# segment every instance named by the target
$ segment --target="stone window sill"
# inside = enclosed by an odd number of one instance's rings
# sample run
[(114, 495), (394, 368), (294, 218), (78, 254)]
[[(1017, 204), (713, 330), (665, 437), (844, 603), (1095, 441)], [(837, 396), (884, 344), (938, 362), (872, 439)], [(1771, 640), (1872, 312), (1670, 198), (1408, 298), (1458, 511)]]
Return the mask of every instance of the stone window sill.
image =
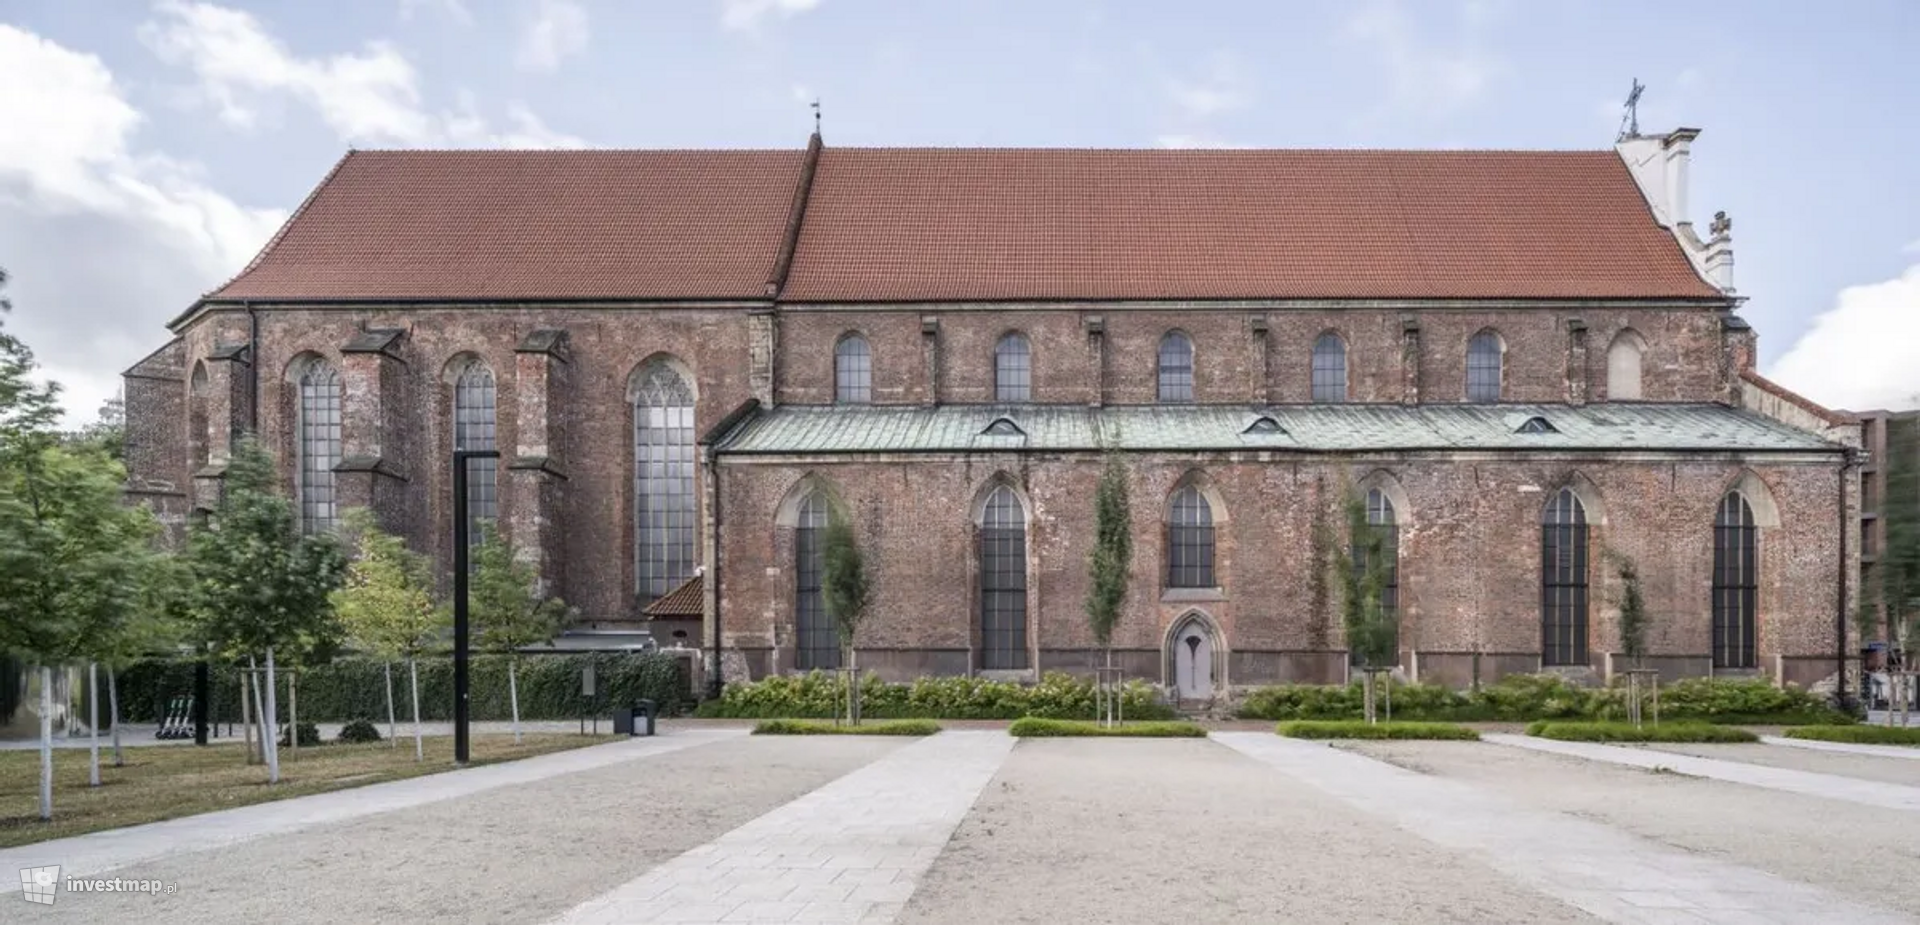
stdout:
[(1163, 590), (1161, 597), (1163, 603), (1223, 602), (1228, 598), (1221, 587), (1212, 588), (1168, 588)]

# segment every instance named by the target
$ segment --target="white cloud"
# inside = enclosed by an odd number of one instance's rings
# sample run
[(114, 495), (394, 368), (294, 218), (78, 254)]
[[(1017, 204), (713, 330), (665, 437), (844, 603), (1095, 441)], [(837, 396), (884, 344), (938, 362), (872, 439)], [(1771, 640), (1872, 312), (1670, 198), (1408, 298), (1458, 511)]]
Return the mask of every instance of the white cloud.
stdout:
[(145, 117), (128, 103), (115, 77), (98, 57), (73, 51), (32, 33), (0, 23), (0, 173), (0, 252), (7, 259), (15, 310), (5, 323), (35, 348), (47, 376), (64, 383), (70, 424), (87, 420), (103, 400), (119, 391), (118, 372), (160, 343), (162, 323), (243, 265), (285, 219), (285, 211), (244, 207), (210, 187), (197, 166), (133, 144)]
[(565, 57), (585, 51), (589, 40), (588, 15), (585, 9), (573, 0), (539, 0), (533, 20), (522, 36), (516, 60), (519, 69), (531, 71), (556, 71)]
[(1920, 254), (1920, 238), (1905, 245), (1901, 249), (1903, 253)]
[(721, 23), (724, 29), (739, 31), (754, 31), (771, 17), (788, 18), (817, 8), (822, 0), (721, 0)]
[(1175, 104), (1188, 116), (1198, 119), (1205, 119), (1227, 112), (1243, 108), (1250, 102), (1251, 95), (1237, 58), (1229, 52), (1216, 53), (1204, 69), (1201, 78), (1192, 80), (1174, 80), (1169, 83), (1168, 94)]
[(436, 9), (463, 25), (472, 25), (474, 20), (471, 13), (460, 0), (400, 0), (400, 17), (403, 21), (410, 20), (422, 9)]
[(418, 75), (407, 58), (388, 42), (369, 41), (360, 52), (313, 59), (296, 55), (248, 12), (208, 4), (163, 0), (157, 7), (159, 18), (141, 27), (140, 38), (164, 61), (190, 69), (197, 79), (196, 93), (215, 107), (221, 119), (236, 128), (251, 129), (259, 123), (261, 106), (289, 99), (311, 108), (342, 140), (355, 145), (450, 146), (523, 144), (535, 138), (540, 146), (578, 146), (581, 141), (538, 125), (538, 120), (509, 114), (516, 128), (504, 133), (494, 133), (468, 97), (456, 112), (431, 112), (423, 104)]
[(1842, 289), (1834, 307), (1816, 317), (1810, 329), (1770, 367), (1769, 376), (1795, 391), (1828, 407), (1852, 410), (1920, 408), (1920, 268), (1918, 264), (1892, 280)]
[(1345, 23), (1348, 37), (1373, 50), (1389, 83), (1389, 95), (1393, 109), (1441, 117), (1477, 101), (1503, 69), (1503, 64), (1480, 48), (1475, 34), (1493, 18), (1494, 7), (1484, 4), (1470, 4), (1461, 10), (1462, 36), (1458, 42), (1442, 43), (1420, 33), (1407, 10), (1393, 0), (1378, 0), (1358, 12)]

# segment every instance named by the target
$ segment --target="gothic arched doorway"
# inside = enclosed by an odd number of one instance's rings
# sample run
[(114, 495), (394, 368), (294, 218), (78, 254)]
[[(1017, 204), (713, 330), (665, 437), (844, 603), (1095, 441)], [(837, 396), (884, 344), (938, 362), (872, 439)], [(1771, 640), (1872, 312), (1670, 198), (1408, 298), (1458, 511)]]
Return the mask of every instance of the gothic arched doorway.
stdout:
[(1168, 680), (1180, 700), (1211, 700), (1224, 681), (1219, 670), (1220, 645), (1215, 627), (1203, 614), (1193, 611), (1176, 622), (1166, 641)]

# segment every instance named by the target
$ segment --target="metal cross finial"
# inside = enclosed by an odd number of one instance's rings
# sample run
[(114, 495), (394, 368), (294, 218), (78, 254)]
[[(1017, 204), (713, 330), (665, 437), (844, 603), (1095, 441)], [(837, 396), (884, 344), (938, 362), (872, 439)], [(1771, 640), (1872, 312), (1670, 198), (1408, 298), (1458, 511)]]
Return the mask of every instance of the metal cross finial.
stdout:
[(1716, 237), (1729, 235), (1733, 224), (1725, 211), (1716, 212), (1710, 225), (1710, 233)]
[(1639, 137), (1639, 132), (1637, 116), (1637, 104), (1645, 88), (1638, 80), (1634, 78), (1629, 96), (1626, 101), (1622, 121), (1622, 128), (1617, 140)]
[(809, 104), (812, 110), (815, 121), (815, 131), (817, 135), (821, 129), (821, 103), (818, 97)]

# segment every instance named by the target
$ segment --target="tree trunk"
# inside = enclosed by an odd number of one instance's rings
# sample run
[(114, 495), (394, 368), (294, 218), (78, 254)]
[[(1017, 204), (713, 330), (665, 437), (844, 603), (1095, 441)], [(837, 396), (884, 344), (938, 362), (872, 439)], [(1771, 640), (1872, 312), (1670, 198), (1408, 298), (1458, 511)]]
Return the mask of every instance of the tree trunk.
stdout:
[(420, 718), (420, 706), (418, 696), (417, 663), (415, 658), (409, 657), (408, 662), (410, 678), (413, 721), (413, 730), (416, 747), (416, 761), (424, 761), (422, 736)]
[(397, 747), (394, 698), (393, 693), (393, 683), (391, 675), (391, 660), (384, 662), (386, 701), (389, 724), (388, 740), (390, 747)]
[(857, 666), (857, 648), (849, 644), (848, 651), (848, 666), (851, 671), (849, 678), (849, 724), (856, 726), (860, 724), (860, 678)]
[(298, 744), (297, 680), (298, 676), (297, 671), (290, 671), (288, 676), (289, 686), (289, 742), (292, 753), (291, 757), (297, 758)]
[(42, 820), (52, 819), (53, 766), (52, 761), (52, 742), (53, 732), (52, 713), (53, 701), (52, 692), (53, 674), (50, 667), (42, 665), (40, 670), (41, 678), (41, 734), (39, 814)]
[(252, 660), (250, 656), (248, 669), (241, 672), (240, 684), (241, 688), (242, 727), (245, 740), (247, 764), (252, 765), (257, 761), (254, 717), (258, 711), (255, 696), (256, 688), (253, 683)]
[(510, 696), (513, 731), (516, 745), (522, 743), (517, 695), (517, 678), (515, 670), (516, 659), (509, 657), (509, 666)]
[(109, 664), (108, 677), (109, 705), (110, 711), (111, 739), (114, 767), (124, 767), (124, 761), (121, 744), (121, 723), (118, 709), (116, 675), (115, 669)]
[(276, 681), (273, 646), (266, 649), (266, 700), (264, 718), (267, 731), (264, 741), (270, 784), (279, 783), (279, 763), (277, 741), (277, 706), (275, 685)]
[(89, 662), (88, 669), (89, 740), (90, 764), (89, 784), (92, 788), (101, 786), (99, 751), (98, 720), (99, 716), (98, 703), (97, 662)]

